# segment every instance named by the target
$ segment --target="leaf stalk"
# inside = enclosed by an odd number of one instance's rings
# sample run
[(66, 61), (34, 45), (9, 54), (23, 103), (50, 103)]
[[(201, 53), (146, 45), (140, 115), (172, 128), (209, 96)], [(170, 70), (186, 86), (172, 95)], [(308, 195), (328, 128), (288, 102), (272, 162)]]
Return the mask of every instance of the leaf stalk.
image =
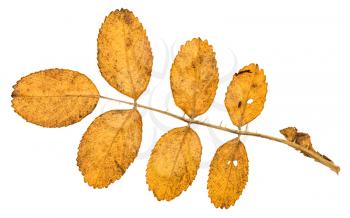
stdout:
[(296, 143), (287, 140), (264, 134), (260, 133), (247, 131), (245, 130), (233, 129), (213, 124), (207, 122), (203, 122), (198, 120), (187, 118), (183, 116), (179, 116), (170, 112), (133, 102), (126, 101), (112, 98), (100, 95), (99, 98), (116, 102), (130, 105), (142, 108), (169, 116), (187, 123), (188, 124), (195, 124), (200, 125), (219, 130), (239, 135), (244, 135), (257, 137), (267, 139), (273, 141), (279, 142), (287, 145), (306, 154), (311, 158), (332, 170), (333, 171), (338, 174), (341, 168), (335, 164), (335, 163), (325, 156), (317, 152), (308, 149)]

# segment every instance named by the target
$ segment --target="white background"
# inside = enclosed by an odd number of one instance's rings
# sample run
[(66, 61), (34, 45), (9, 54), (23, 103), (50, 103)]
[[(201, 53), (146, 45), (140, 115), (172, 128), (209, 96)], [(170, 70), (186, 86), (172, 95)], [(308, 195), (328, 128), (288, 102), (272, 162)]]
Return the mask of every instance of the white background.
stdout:
[[(60, 217), (124, 217), (128, 216), (149, 217), (344, 217), (350, 217), (349, 206), (350, 163), (349, 126), (350, 23), (349, 4), (345, 1), (233, 1), (166, 1), (64, 0), (56, 1), (40, 0), (2, 0), (0, 4), (0, 156), (0, 217), (8, 218), (13, 217), (47, 218)], [(76, 165), (77, 146), (83, 133), (96, 116), (112, 108), (127, 108), (127, 106), (101, 100), (94, 112), (79, 123), (65, 128), (47, 129), (28, 123), (15, 113), (11, 107), (12, 85), (23, 76), (35, 71), (54, 67), (67, 68), (83, 72), (93, 80), (103, 95), (128, 100), (105, 82), (99, 72), (96, 62), (96, 41), (98, 30), (105, 16), (111, 11), (122, 7), (130, 9), (137, 15), (147, 30), (154, 56), (153, 76), (146, 92), (140, 98), (140, 103), (182, 114), (171, 98), (169, 75), (171, 63), (181, 44), (194, 37), (206, 38), (215, 47), (221, 79), (214, 104), (207, 113), (198, 118), (217, 124), (232, 125), (223, 105), (224, 93), (233, 73), (245, 65), (255, 61), (264, 69), (269, 83), (267, 99), (263, 113), (249, 125), (249, 130), (279, 136), (279, 129), (292, 125), (311, 134), (314, 147), (334, 160), (342, 168), (339, 175), (283, 144), (256, 138), (244, 138), (250, 161), (249, 181), (240, 199), (228, 210), (215, 209), (207, 195), (206, 185), (209, 165), (217, 147), (234, 136), (220, 131), (194, 126), (201, 138), (203, 149), (201, 166), (193, 185), (179, 197), (170, 202), (158, 202), (145, 184), (145, 171), (150, 152), (157, 139), (168, 130), (185, 124), (173, 119), (141, 109), (144, 123), (143, 140), (139, 156), (122, 178), (107, 189), (94, 190), (85, 183)]]

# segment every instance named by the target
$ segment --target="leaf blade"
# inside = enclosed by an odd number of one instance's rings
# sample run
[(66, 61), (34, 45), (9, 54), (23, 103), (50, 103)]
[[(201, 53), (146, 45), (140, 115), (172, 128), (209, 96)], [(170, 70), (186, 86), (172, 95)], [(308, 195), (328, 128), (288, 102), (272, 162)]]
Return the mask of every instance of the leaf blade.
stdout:
[(239, 127), (245, 125), (255, 119), (262, 112), (266, 98), (267, 91), (267, 87), (266, 78), (263, 69), (259, 69), (259, 66), (256, 64), (251, 64), (246, 66), (233, 76), (233, 78), (227, 90), (225, 100), (225, 105), (230, 117), (233, 124)]
[(187, 41), (181, 48), (175, 59), (171, 69), (171, 75), (170, 77), (172, 93), (174, 98), (175, 104), (185, 112), (188, 116), (193, 118), (207, 112), (213, 101), (215, 96), (219, 78), (218, 77), (218, 71), (215, 57), (215, 53), (212, 46), (208, 44), (207, 40), (202, 40), (199, 38), (195, 38), (190, 41)]
[(99, 116), (93, 121), (84, 135), (80, 143), (78, 152), (77, 163), (79, 169), (84, 177), (84, 181), (89, 185), (95, 188), (104, 188), (122, 177), (127, 169), (137, 156), (139, 148), (141, 144), (142, 136), (142, 120), (141, 116), (137, 110), (134, 109), (130, 110), (115, 110), (109, 111)]
[(57, 127), (62, 127), (70, 125), (80, 121), (94, 110), (99, 100), (99, 93), (96, 87), (90, 79), (83, 74), (76, 71), (55, 68), (39, 71), (28, 75), (20, 79), (13, 88), (12, 97), (12, 106), (17, 114), (18, 114), (27, 121), (40, 126), (52, 128)]
[(122, 9), (120, 10), (112, 11), (105, 19), (105, 20), (101, 26), (98, 37), (98, 65), (102, 75), (109, 84), (120, 92), (136, 100), (145, 90), (147, 88), (150, 78), (152, 69), (153, 59), (151, 48), (145, 31), (142, 25), (132, 12), (126, 9)]
[(208, 195), (215, 207), (220, 208), (226, 208), (226, 209), (235, 204), (236, 201), (240, 196), (248, 180), (248, 173), (249, 167), (247, 154), (243, 143), (237, 138), (227, 142), (218, 148), (210, 165), (210, 169), (208, 179)]
[(146, 176), (149, 188), (158, 200), (165, 200), (169, 201), (178, 196), (190, 186), (195, 178), (199, 167), (201, 156), (201, 144), (198, 135), (190, 127), (181, 127), (170, 130), (159, 139), (154, 148), (148, 162)]

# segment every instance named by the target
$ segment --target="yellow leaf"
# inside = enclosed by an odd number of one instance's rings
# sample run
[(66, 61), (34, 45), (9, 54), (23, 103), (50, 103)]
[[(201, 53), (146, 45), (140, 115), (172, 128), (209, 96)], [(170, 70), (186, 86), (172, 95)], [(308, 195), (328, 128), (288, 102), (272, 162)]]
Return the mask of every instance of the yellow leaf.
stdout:
[(187, 41), (185, 45), (181, 46), (180, 50), (174, 61), (171, 71), (171, 77), (170, 77), (172, 93), (174, 98), (175, 104), (183, 110), (188, 116), (193, 118), (204, 113), (208, 110), (214, 99), (218, 83), (218, 74), (217, 63), (215, 58), (215, 54), (211, 45), (209, 45), (207, 40), (202, 40), (199, 38), (195, 38), (190, 41)]
[(85, 133), (80, 143), (77, 160), (77, 164), (84, 177), (84, 180), (91, 186), (95, 188), (100, 188), (107, 187), (108, 185), (121, 178), (121, 177), (129, 166), (134, 160), (137, 155), (142, 139), (142, 120), (141, 116), (137, 110), (133, 109), (134, 110), (115, 110), (109, 111), (101, 115), (94, 120)]
[(201, 144), (198, 135), (189, 127), (182, 127), (180, 128), (176, 128), (171, 130), (162, 136), (155, 145), (148, 163), (146, 176), (149, 189), (152, 190), (155, 196), (159, 200), (172, 200), (188, 188), (192, 183), (196, 176), (201, 157)]
[(227, 142), (218, 148), (214, 157), (210, 165), (210, 169), (208, 181), (208, 194), (211, 200), (215, 207), (228, 208), (233, 205), (240, 196), (248, 180), (248, 159), (244, 144), (237, 138)]
[(150, 44), (142, 25), (132, 12), (126, 9), (122, 9), (111, 12), (106, 18), (100, 29), (98, 37), (98, 65), (102, 75), (110, 85), (122, 93), (134, 99), (136, 99), (144, 92), (148, 85), (150, 79), (152, 68), (153, 58)]
[(225, 101), (225, 105), (228, 111), (230, 117), (234, 125), (240, 127), (250, 122), (256, 118), (260, 114), (263, 109), (267, 91), (267, 86), (263, 69), (259, 69), (258, 64), (251, 64), (246, 66), (233, 76), (233, 78), (228, 88), (226, 95)]
[(64, 69), (49, 69), (33, 73), (20, 79), (14, 87), (13, 96), (12, 105), (15, 111), (26, 120), (32, 123), (45, 127), (63, 127), (78, 122), (93, 111), (97, 104), (99, 99), (99, 93), (97, 89), (90, 79), (84, 75), (78, 72)]

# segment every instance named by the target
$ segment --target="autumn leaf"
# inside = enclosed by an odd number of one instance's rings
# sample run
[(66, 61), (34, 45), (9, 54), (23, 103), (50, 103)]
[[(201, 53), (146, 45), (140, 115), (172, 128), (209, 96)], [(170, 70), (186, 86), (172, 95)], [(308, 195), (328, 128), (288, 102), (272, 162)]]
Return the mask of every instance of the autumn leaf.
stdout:
[(228, 111), (230, 117), (234, 125), (240, 127), (250, 122), (256, 118), (260, 114), (263, 109), (267, 91), (267, 86), (263, 69), (259, 69), (258, 64), (251, 64), (246, 66), (233, 76), (233, 78), (227, 90), (225, 101), (225, 105)]
[(175, 104), (183, 110), (189, 117), (193, 118), (204, 113), (208, 110), (214, 99), (218, 83), (218, 74), (217, 63), (215, 58), (215, 54), (211, 45), (209, 45), (207, 40), (202, 40), (199, 38), (195, 38), (190, 41), (187, 41), (185, 45), (183, 45), (175, 59), (171, 69), (171, 77), (170, 77), (172, 93), (174, 98)]
[[(122, 177), (137, 155), (142, 141), (142, 118), (137, 108), (142, 108), (175, 118), (187, 123), (186, 127), (175, 128), (169, 131), (160, 138), (154, 147), (147, 165), (146, 178), (148, 186), (158, 200), (172, 200), (188, 189), (195, 178), (201, 161), (202, 146), (197, 133), (191, 128), (191, 124), (199, 125), (241, 135), (253, 136), (268, 139), (286, 144), (339, 173), (340, 168), (327, 157), (314, 150), (309, 133), (299, 132), (294, 126), (279, 130), (287, 140), (255, 132), (241, 131), (240, 127), (254, 120), (263, 110), (267, 92), (267, 85), (264, 72), (256, 63), (246, 66), (234, 75), (226, 93), (225, 105), (233, 124), (237, 126), (238, 130), (209, 123), (194, 118), (206, 112), (214, 101), (219, 78), (215, 53), (208, 41), (196, 38), (186, 42), (181, 48), (175, 59), (171, 69), (170, 82), (175, 103), (189, 117), (179, 116), (170, 112), (137, 103), (137, 99), (147, 88), (151, 75), (153, 59), (150, 43), (142, 25), (132, 12), (126, 9), (122, 9), (111, 12), (105, 19), (100, 29), (97, 41), (98, 51), (98, 65), (102, 75), (111, 86), (135, 101), (131, 102), (100, 95), (97, 89), (90, 79), (79, 72), (63, 69), (50, 69), (32, 73), (18, 81), (12, 94), (12, 106), (17, 113), (29, 122), (46, 127), (62, 127), (78, 122), (93, 111), (100, 98), (133, 106), (133, 109), (108, 111), (97, 117), (90, 125), (84, 134), (80, 142), (77, 157), (77, 163), (86, 183), (94, 188), (104, 188)], [(248, 178), (248, 159), (245, 147), (238, 137), (225, 143), (218, 148), (211, 162), (207, 184), (208, 194), (215, 207), (228, 208), (235, 204), (245, 188)]]
[(134, 99), (136, 99), (144, 92), (148, 85), (150, 79), (152, 68), (153, 58), (151, 48), (145, 31), (142, 25), (132, 12), (126, 9), (122, 9), (111, 12), (106, 18), (100, 29), (98, 37), (98, 65), (102, 75), (110, 85), (122, 93)]
[(188, 188), (192, 183), (196, 176), (201, 157), (201, 149), (202, 151), (200, 140), (197, 134), (189, 127), (181, 127), (170, 130), (159, 139), (154, 148), (148, 162), (146, 177), (147, 177), (147, 181), (150, 191), (151, 189), (158, 200), (172, 200)]
[(243, 143), (237, 138), (227, 142), (218, 148), (212, 161), (210, 165), (210, 169), (207, 188), (208, 188), (208, 194), (211, 200), (215, 207), (224, 208), (228, 208), (233, 205), (240, 196), (248, 180), (248, 159), (246, 151)]
[(84, 177), (84, 180), (91, 186), (95, 188), (101, 188), (106, 187), (116, 180), (120, 179), (137, 155), (142, 139), (142, 117), (136, 109), (130, 110), (115, 110), (109, 111), (101, 115), (94, 120), (85, 133), (80, 143), (77, 160), (77, 164)]
[(20, 79), (14, 87), (12, 94), (12, 105), (16, 113), (17, 113), (27, 121), (44, 127), (61, 127), (73, 124), (81, 120), (93, 111), (97, 104), (99, 99), (99, 92), (91, 80), (81, 73), (75, 71), (63, 69), (49, 69), (30, 74)]

